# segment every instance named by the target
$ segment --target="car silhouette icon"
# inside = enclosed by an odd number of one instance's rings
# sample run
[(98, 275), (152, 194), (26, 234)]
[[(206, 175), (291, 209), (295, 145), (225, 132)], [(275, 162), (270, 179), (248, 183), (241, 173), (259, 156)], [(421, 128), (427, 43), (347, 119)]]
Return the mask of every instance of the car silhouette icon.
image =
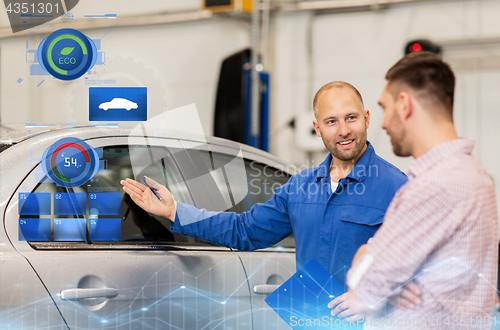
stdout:
[(138, 104), (127, 99), (123, 98), (113, 98), (112, 100), (108, 102), (104, 102), (99, 105), (99, 109), (103, 109), (105, 111), (109, 109), (125, 109), (128, 111), (132, 109), (136, 109), (138, 108)]

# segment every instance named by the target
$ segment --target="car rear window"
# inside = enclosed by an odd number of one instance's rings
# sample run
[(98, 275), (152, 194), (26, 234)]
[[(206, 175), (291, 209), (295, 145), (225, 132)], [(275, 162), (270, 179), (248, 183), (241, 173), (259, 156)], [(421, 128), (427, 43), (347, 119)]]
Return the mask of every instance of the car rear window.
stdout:
[(178, 151), (158, 146), (134, 146), (125, 145), (105, 147), (98, 151), (102, 156), (102, 166), (95, 176), (83, 185), (75, 188), (67, 188), (57, 185), (40, 171), (34, 178), (39, 182), (31, 194), (20, 194), (20, 233), (20, 239), (28, 241), (69, 242), (79, 242), (89, 244), (145, 244), (153, 242), (186, 245), (211, 245), (205, 242), (170, 231), (170, 220), (149, 214), (140, 208), (123, 192), (120, 180), (127, 178), (138, 178), (147, 176), (166, 186), (178, 201), (193, 205), (193, 201), (172, 153)]
[[(283, 171), (265, 164), (247, 159), (244, 159), (245, 173), (246, 175), (247, 187), (235, 185), (228, 185), (227, 178), (222, 172), (214, 171), (214, 164), (226, 164), (226, 170), (231, 172), (231, 166), (238, 166), (231, 162), (232, 156), (223, 153), (200, 150), (201, 157), (200, 158), (210, 173), (218, 188), (221, 192), (222, 196), (227, 196), (228, 201), (228, 205), (233, 205), (226, 211), (231, 212), (241, 213), (250, 210), (253, 205), (257, 203), (264, 203), (271, 199), (275, 189), (285, 184), (291, 176)], [(279, 242), (273, 247), (280, 247), (295, 248), (295, 243), (293, 233), (286, 238)], [(244, 196), (240, 201), (234, 196)], [(229, 201), (237, 201), (233, 204), (229, 203)], [(238, 168), (233, 170), (237, 172)], [(227, 210), (216, 210), (219, 211), (225, 211)]]

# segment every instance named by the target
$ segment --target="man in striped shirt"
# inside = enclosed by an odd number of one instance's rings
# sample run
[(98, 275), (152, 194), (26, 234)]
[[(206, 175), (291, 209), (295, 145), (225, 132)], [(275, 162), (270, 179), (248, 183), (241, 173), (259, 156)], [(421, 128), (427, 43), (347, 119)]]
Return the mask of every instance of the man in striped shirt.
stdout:
[[(344, 317), (364, 315), (364, 328), (419, 329), (488, 329), (492, 327), (498, 259), (498, 222), (494, 186), (491, 179), (480, 163), (471, 155), (475, 141), (458, 137), (453, 122), (453, 105), (455, 78), (449, 66), (433, 53), (420, 53), (407, 56), (394, 65), (386, 75), (387, 83), (378, 103), (385, 110), (382, 126), (390, 136), (394, 153), (399, 156), (413, 156), (415, 160), (408, 170), (409, 181), (397, 192), (388, 209), (382, 226), (368, 244), (359, 251), (347, 276), (349, 292), (330, 303), (332, 314)], [(404, 308), (391, 307), (392, 298), (400, 294), (402, 288), (411, 283), (418, 285), (420, 296), (417, 303)]]

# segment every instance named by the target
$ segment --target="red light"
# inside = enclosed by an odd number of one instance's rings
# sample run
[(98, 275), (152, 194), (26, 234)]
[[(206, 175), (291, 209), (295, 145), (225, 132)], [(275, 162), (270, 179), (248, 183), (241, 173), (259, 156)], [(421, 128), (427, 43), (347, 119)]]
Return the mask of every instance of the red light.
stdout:
[(420, 44), (419, 43), (415, 43), (412, 47), (413, 51), (417, 52), (420, 51), (421, 51), (422, 48)]

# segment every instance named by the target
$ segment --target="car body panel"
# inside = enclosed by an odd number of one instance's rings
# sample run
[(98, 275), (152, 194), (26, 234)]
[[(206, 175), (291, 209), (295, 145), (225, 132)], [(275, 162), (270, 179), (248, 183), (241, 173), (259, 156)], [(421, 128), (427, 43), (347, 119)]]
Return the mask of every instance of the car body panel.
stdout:
[[(238, 252), (239, 255), (247, 272), (248, 279), (252, 295), (252, 301), (254, 329), (271, 329), (290, 330), (289, 325), (272, 309), (268, 305), (265, 301), (268, 295), (292, 276), (296, 272), (295, 253), (294, 249), (286, 248), (272, 248), (253, 252)], [(268, 288), (267, 293), (257, 292), (257, 286)]]
[[(17, 240), (18, 232), (17, 193), (23, 191), (32, 191), (37, 183), (35, 177), (36, 169), (23, 182), (25, 189), (16, 191), (9, 205), (10, 210), (5, 217), (7, 231), (14, 245), (31, 263), (59, 307), (70, 328), (92, 328), (127, 329), (131, 326), (136, 329), (148, 329), (161, 323), (170, 328), (199, 328), (208, 323), (217, 321), (213, 329), (222, 329), (244, 323), (251, 329), (251, 317), (248, 285), (239, 258), (227, 248), (219, 248), (217, 254), (212, 251), (143, 251), (103, 250), (69, 251), (64, 249), (42, 250), (33, 250), (29, 243)], [(118, 290), (118, 297), (107, 300), (98, 300), (96, 304), (86, 301), (65, 301), (60, 298), (61, 291), (80, 288), (108, 288)], [(92, 147), (97, 148), (113, 143), (119, 145), (129, 143), (142, 143), (141, 138), (129, 138), (119, 137), (87, 140)], [(150, 138), (148, 144), (172, 147), (179, 147), (180, 143), (176, 140)], [(226, 319), (224, 315), (233, 316)]]
[[(171, 147), (194, 147), (218, 152), (239, 153), (253, 160), (282, 169), (285, 165), (275, 157), (256, 149), (221, 139), (213, 138), (206, 139), (188, 134), (183, 135), (161, 132), (146, 141), (140, 136), (132, 137), (128, 135), (129, 130), (102, 128), (84, 128), (51, 131), (28, 138), (21, 136), (9, 139), (12, 146), (0, 153), (2, 176), (0, 199), (5, 231), (2, 243), (10, 247), (18, 262), (13, 268), (30, 277), (30, 286), (20, 285), (27, 289), (39, 285), (37, 302), (45, 298), (50, 322), (64, 322), (56, 307), (58, 307), (71, 329), (86, 328), (118, 329), (164, 328), (251, 329), (257, 320), (255, 313), (252, 318), (251, 299), (255, 294), (251, 292), (249, 283), (261, 282), (269, 277), (285, 281), (289, 272), (276, 274), (274, 265), (252, 273), (258, 281), (247, 279), (247, 274), (259, 261), (249, 261), (249, 254), (222, 247), (208, 246), (188, 246), (178, 247), (166, 245), (150, 246), (115, 245), (111, 246), (101, 245), (90, 248), (70, 243), (36, 244), (18, 240), (19, 231), (17, 205), (19, 192), (33, 191), (40, 176), (39, 162), (45, 149), (63, 137), (79, 137), (95, 148), (109, 145), (132, 144), (147, 144)], [(114, 298), (74, 301), (61, 300), (61, 291), (77, 288), (103, 288), (116, 289), (119, 295)], [(286, 264), (285, 269), (294, 268), (294, 254), (292, 249), (285, 255), (270, 248), (267, 252), (254, 252), (267, 256), (276, 255), (278, 263)], [(194, 205), (217, 209), (222, 198), (212, 198), (202, 202), (194, 199)], [(261, 294), (255, 302), (269, 313), (274, 311), (264, 305)], [(26, 301), (7, 306), (5, 312), (21, 308)], [(19, 282), (11, 275), (13, 286), (20, 286)], [(206, 187), (200, 186), (201, 195), (208, 193)], [(188, 184), (190, 192), (197, 189), (195, 184)], [(18, 265), (25, 262), (24, 269)], [(173, 158), (182, 158), (180, 153)], [(274, 318), (273, 323), (280, 321)], [(9, 238), (15, 249), (10, 245)]]
[(0, 329), (67, 329), (65, 322), (58, 310), (56, 305), (38, 276), (33, 270), (29, 262), (10, 245), (6, 236), (5, 231), (1, 230), (0, 235), (0, 273)]

